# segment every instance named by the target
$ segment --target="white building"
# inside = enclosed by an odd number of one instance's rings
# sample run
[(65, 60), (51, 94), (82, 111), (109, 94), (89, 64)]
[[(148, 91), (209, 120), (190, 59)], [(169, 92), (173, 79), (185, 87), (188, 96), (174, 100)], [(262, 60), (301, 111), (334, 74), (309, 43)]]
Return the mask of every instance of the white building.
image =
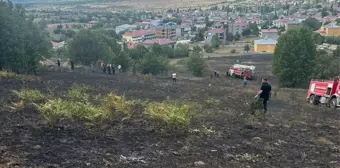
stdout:
[(125, 25), (117, 26), (115, 29), (116, 34), (118, 34), (125, 31), (131, 31), (136, 29), (137, 27), (137, 25), (135, 25), (123, 24)]

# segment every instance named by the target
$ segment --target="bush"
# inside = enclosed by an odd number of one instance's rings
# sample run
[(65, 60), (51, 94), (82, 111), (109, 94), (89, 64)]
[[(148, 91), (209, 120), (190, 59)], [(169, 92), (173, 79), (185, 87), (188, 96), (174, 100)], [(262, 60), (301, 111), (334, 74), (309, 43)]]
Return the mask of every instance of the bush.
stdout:
[(180, 105), (175, 103), (169, 103), (161, 102), (163, 103), (153, 102), (155, 103), (151, 103), (147, 104), (146, 110), (146, 114), (152, 118), (152, 119), (164, 122), (171, 126), (180, 127), (188, 127), (190, 123), (190, 106), (185, 104)]
[(129, 118), (131, 117), (132, 113), (132, 108), (133, 104), (131, 101), (127, 101), (124, 96), (119, 96), (113, 93), (111, 93), (107, 95), (103, 100), (102, 106), (106, 109), (110, 111), (114, 111), (123, 113), (124, 114)]
[(38, 77), (27, 75), (23, 75), (7, 71), (0, 71), (0, 79), (15, 79), (22, 80), (33, 81), (39, 79)]
[(67, 95), (68, 99), (69, 97), (71, 101), (80, 102), (84, 102), (84, 103), (88, 101), (89, 100), (89, 96), (86, 92), (88, 91), (88, 87), (87, 87), (84, 85), (80, 85), (74, 84), (68, 92)]
[(39, 102), (43, 102), (45, 99), (44, 95), (38, 90), (33, 90), (23, 89), (19, 91), (13, 90), (13, 91), (18, 97), (26, 102), (32, 103), (32, 102), (36, 103)]
[(213, 47), (211, 45), (207, 44), (206, 43), (203, 47), (206, 53), (212, 53), (213, 51)]
[(236, 51), (237, 50), (233, 49), (229, 52), (232, 53), (236, 53)]
[(214, 98), (209, 98), (205, 100), (206, 105), (210, 107), (211, 106), (217, 105), (221, 102), (220, 101)]
[(102, 108), (99, 108), (94, 106), (89, 103), (76, 102), (64, 101), (60, 99), (53, 99), (55, 100), (50, 100), (43, 104), (37, 106), (40, 112), (41, 112), (45, 119), (51, 123), (55, 122), (59, 119), (65, 117), (73, 118), (74, 117), (81, 119), (84, 119), (90, 121), (107, 119), (110, 115), (109, 111)]

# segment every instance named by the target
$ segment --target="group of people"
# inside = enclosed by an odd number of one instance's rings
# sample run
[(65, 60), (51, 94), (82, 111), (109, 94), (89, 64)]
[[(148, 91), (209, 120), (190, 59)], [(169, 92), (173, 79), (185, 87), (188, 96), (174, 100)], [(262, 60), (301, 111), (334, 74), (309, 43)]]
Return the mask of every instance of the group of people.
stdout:
[[(116, 69), (114, 65), (115, 64), (106, 64), (102, 61), (100, 66), (101, 66), (103, 73), (112, 74), (110, 73), (114, 74), (116, 73)], [(122, 72), (122, 67), (123, 66), (119, 65), (116, 67), (118, 68), (118, 72)]]

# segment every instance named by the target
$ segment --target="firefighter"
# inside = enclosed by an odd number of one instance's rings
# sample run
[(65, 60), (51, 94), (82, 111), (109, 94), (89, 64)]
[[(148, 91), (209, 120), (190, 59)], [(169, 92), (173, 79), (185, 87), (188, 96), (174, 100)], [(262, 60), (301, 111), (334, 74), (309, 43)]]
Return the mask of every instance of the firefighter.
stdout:
[(107, 68), (108, 74), (111, 74), (111, 64), (107, 64)]
[(262, 79), (262, 84), (260, 89), (255, 97), (256, 99), (259, 98), (261, 99), (258, 99), (263, 101), (263, 113), (265, 114), (267, 111), (267, 103), (269, 100), (271, 92), (271, 85), (269, 84), (267, 79), (265, 78)]
[(110, 64), (112, 65), (111, 69), (112, 67), (112, 73), (114, 76), (115, 72), (115, 68), (114, 64)]

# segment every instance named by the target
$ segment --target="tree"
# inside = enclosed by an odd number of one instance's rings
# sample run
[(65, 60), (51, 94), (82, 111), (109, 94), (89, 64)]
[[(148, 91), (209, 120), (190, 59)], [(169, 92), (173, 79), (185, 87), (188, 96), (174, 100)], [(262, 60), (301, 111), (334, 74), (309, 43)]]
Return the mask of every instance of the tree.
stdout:
[(257, 24), (255, 23), (250, 23), (249, 25), (250, 33), (254, 35), (258, 35), (259, 33), (259, 29)]
[(187, 60), (186, 64), (189, 71), (193, 73), (193, 75), (197, 76), (201, 76), (202, 75), (204, 71), (207, 66), (202, 53), (194, 52), (193, 52), (189, 58)]
[(188, 57), (189, 55), (189, 45), (187, 44), (183, 44), (179, 43), (181, 44), (177, 44), (175, 48), (175, 53), (174, 57), (177, 58)]
[(213, 51), (213, 47), (211, 45), (207, 44), (206, 43), (203, 47), (206, 53), (212, 53)]
[(309, 29), (303, 28), (302, 29), (290, 30), (285, 34), (280, 37), (274, 53), (273, 60), (273, 73), (279, 77), (281, 85), (287, 87), (300, 87), (306, 85), (313, 74), (314, 70), (316, 53), (316, 48), (314, 40), (312, 33)]
[(239, 33), (237, 32), (234, 37), (235, 42), (236, 41), (240, 40), (241, 37)]
[(329, 79), (339, 75), (340, 67), (340, 62), (338, 58), (334, 58), (336, 57), (330, 55), (326, 52), (319, 52), (315, 60), (316, 63), (315, 64), (313, 78), (322, 79)]
[(244, 28), (242, 32), (242, 36), (249, 36), (251, 34), (251, 30), (248, 28)]
[(311, 29), (312, 31), (316, 31), (316, 30), (320, 29), (321, 25), (322, 25), (321, 22), (320, 23), (317, 19), (311, 17), (307, 18), (307, 19), (303, 21), (304, 26)]
[(244, 46), (244, 50), (247, 52), (251, 51), (250, 50), (250, 48), (249, 44), (247, 44)]
[(336, 46), (338, 47), (333, 51), (333, 56), (336, 57), (340, 57), (340, 46)]
[(117, 65), (121, 65), (122, 67), (123, 72), (125, 72), (129, 70), (131, 64), (131, 60), (128, 54), (124, 52), (121, 52), (117, 54), (116, 53), (112, 60), (113, 63)]
[(217, 35), (213, 35), (212, 39), (211, 40), (211, 46), (216, 49), (219, 48), (221, 42), (218, 36)]
[(323, 18), (329, 15), (329, 13), (326, 8), (323, 8), (321, 14), (322, 18)]
[(152, 52), (150, 52), (146, 54), (146, 55), (141, 61), (139, 65), (140, 72), (144, 74), (149, 74), (156, 75), (161, 74), (167, 71), (168, 63), (168, 61), (166, 57), (160, 57), (154, 53)]
[(317, 45), (321, 45), (325, 40), (325, 37), (320, 35), (319, 33), (313, 33), (314, 40)]
[[(102, 34), (88, 30), (81, 30), (73, 39), (70, 43), (69, 42), (68, 48), (70, 59), (71, 59), (75, 62), (77, 62), (81, 63), (85, 65), (89, 65), (100, 60), (108, 61), (112, 61), (112, 57), (114, 53), (113, 54), (112, 50), (107, 43), (107, 41), (102, 38)], [(114, 54), (118, 54), (120, 53), (116, 53)]]
[(231, 33), (227, 33), (227, 35), (226, 39), (231, 42), (232, 41), (234, 40), (234, 35)]
[(201, 47), (197, 45), (196, 44), (193, 48), (193, 52), (200, 53), (203, 51)]
[(47, 37), (49, 35), (45, 31), (33, 23), (31, 19), (25, 19), (25, 11), (19, 4), (14, 8), (12, 3), (9, 0), (8, 2), (0, 1), (0, 18), (1, 22), (0, 33), (0, 46), (1, 50), (0, 55), (0, 69), (4, 69), (11, 70), (15, 72), (35, 72), (35, 71), (39, 64), (39, 61), (49, 57), (50, 55), (49, 51), (52, 47), (50, 42)]

